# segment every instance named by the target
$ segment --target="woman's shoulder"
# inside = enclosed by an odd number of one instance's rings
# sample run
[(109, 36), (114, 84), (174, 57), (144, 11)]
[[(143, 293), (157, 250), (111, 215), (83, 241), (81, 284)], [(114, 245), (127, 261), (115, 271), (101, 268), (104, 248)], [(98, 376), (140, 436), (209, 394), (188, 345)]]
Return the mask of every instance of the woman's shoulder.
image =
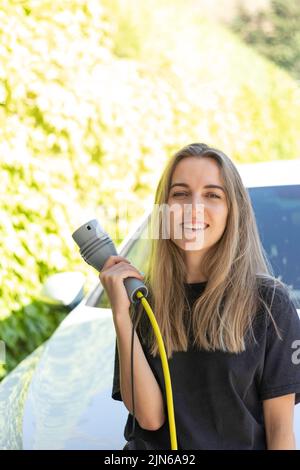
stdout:
[(272, 277), (261, 277), (261, 276), (257, 278), (258, 284), (258, 289), (261, 308), (262, 306), (262, 311), (265, 311), (266, 305), (270, 310), (272, 315), (275, 321), (284, 322), (292, 315), (294, 316), (298, 316), (295, 304), (292, 298), (292, 293), (288, 285), (276, 278)]
[(291, 293), (288, 285), (276, 278), (271, 276), (257, 276), (257, 283), (258, 291), (261, 297), (267, 302), (272, 304), (273, 301), (280, 302), (289, 299)]

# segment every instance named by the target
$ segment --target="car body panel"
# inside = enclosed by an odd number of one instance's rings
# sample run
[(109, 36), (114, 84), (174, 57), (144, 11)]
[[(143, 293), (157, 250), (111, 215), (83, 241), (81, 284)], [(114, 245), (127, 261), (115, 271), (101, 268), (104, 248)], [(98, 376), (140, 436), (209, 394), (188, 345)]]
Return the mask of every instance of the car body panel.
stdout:
[(125, 443), (123, 434), (125, 421), (129, 413), (122, 402), (116, 402), (111, 399), (112, 379), (112, 366), (114, 362), (115, 344), (115, 333), (111, 311), (107, 309), (97, 309), (83, 305), (74, 310), (69, 316), (64, 319), (46, 346), (30, 384), (24, 412), (23, 429), (23, 449), (114, 449), (121, 448)]
[(10, 373), (3, 379), (0, 385), (0, 449), (15, 450), (23, 448), (23, 418), (24, 406), (26, 402), (29, 385), (46, 344), (41, 345), (32, 353), (27, 357)]

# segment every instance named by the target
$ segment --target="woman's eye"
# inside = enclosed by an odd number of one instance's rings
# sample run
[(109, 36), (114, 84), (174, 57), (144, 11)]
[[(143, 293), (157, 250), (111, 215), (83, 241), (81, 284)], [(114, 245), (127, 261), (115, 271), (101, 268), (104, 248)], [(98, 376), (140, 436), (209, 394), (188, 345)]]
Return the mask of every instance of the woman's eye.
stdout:
[[(174, 194), (173, 192), (173, 197), (181, 197), (188, 196), (188, 194), (183, 192), (175, 192)], [(206, 195), (211, 197), (209, 198), (219, 198), (220, 200), (220, 196), (216, 195), (218, 194), (213, 193), (209, 193)]]

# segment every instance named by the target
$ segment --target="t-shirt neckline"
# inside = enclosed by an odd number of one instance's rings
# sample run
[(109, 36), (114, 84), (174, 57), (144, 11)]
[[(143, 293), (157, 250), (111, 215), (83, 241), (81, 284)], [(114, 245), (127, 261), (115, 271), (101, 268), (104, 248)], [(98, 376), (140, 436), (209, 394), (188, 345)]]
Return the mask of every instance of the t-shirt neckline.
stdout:
[(197, 286), (207, 284), (208, 281), (201, 281), (203, 282), (199, 282), (187, 283), (185, 282), (184, 284), (188, 286)]

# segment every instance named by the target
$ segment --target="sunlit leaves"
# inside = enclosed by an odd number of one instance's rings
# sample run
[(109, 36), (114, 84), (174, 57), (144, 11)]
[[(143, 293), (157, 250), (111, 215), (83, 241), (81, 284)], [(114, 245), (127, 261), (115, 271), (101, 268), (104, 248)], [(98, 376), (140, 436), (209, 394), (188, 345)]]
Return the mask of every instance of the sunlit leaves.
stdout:
[(43, 0), (15, 2), (3, 0), (0, 6), (0, 227), (0, 337), (9, 338), (8, 368), (13, 366), (52, 332), (62, 318), (62, 313), (48, 313), (46, 306), (34, 300), (47, 276), (58, 271), (81, 270), (87, 277), (86, 290), (98, 282), (96, 272), (83, 262), (71, 236), (72, 232), (91, 215), (98, 216), (107, 231), (113, 234), (118, 210), (121, 214), (118, 238), (123, 238), (144, 210), (157, 185), (158, 179), (169, 156), (180, 147), (194, 141), (202, 141), (222, 149), (236, 161), (267, 160), (300, 156), (299, 87), (289, 76), (240, 43), (232, 34), (196, 15), (187, 0), (149, 0), (141, 2), (124, 2), (120, 0), (72, 0), (65, 2)]

